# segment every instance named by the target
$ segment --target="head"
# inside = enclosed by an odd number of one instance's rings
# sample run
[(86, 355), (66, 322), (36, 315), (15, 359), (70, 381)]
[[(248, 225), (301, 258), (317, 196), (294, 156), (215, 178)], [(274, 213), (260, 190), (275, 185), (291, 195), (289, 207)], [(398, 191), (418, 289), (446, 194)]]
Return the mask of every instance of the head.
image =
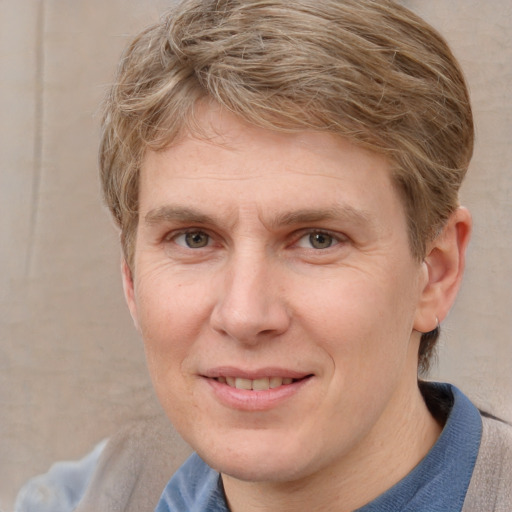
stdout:
[(393, 2), (364, 0), (224, 1), (186, 0), (162, 21), (139, 36), (128, 49), (106, 106), (101, 164), (106, 199), (121, 229), (124, 254), (123, 276), (128, 305), (145, 344), (148, 366), (159, 400), (180, 433), (211, 465), (235, 480), (282, 482), (329, 474), (350, 475), (356, 462), (381, 468), (405, 446), (417, 449), (408, 466), (392, 465), (407, 472), (419, 461), (437, 430), (417, 387), (417, 365), (425, 365), (435, 335), (436, 315), (442, 320), (453, 301), (460, 280), (470, 223), (467, 212), (458, 207), (457, 192), (471, 154), (472, 128), (466, 88), (456, 63), (442, 39), (419, 19)]
[[(444, 40), (435, 30), (408, 10), (389, 0), (299, 0), (292, 2), (277, 0), (186, 0), (181, 2), (162, 20), (139, 35), (127, 49), (106, 103), (100, 159), (102, 183), (106, 201), (120, 229), (124, 256), (129, 267), (134, 271), (134, 250), (138, 220), (139, 177), (142, 162), (148, 151), (165, 150), (186, 131), (201, 133), (196, 113), (200, 104), (207, 102), (218, 105), (254, 126), (285, 133), (293, 133), (308, 130), (338, 135), (356, 145), (382, 155), (390, 162), (393, 181), (406, 213), (410, 252), (419, 262), (424, 258), (429, 245), (458, 206), (458, 191), (472, 155), (473, 127), (468, 93), (461, 70)], [(419, 352), (419, 369), (427, 369), (438, 334), (436, 330), (423, 334)]]

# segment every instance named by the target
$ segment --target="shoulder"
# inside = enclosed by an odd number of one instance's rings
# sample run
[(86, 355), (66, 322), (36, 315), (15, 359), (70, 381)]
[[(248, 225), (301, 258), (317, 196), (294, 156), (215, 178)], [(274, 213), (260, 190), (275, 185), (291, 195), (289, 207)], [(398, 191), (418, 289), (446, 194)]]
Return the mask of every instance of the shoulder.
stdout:
[(185, 444), (174, 430), (167, 419), (162, 414), (135, 422), (127, 426), (111, 438), (104, 450), (86, 493), (75, 512), (112, 512), (116, 511), (131, 512), (153, 511), (168, 480), (191, 452), (190, 448)]
[(493, 417), (483, 414), (482, 419), (483, 427), (481, 443), (473, 474), (467, 494), (463, 512), (479, 512), (483, 510), (488, 510), (496, 512), (510, 512), (512, 505), (512, 425)]
[(482, 444), (481, 449), (482, 453), (482, 457), (485, 456), (486, 451), (492, 451), (497, 458), (495, 461), (499, 461), (504, 464), (512, 466), (512, 461), (510, 457), (512, 454), (512, 425), (505, 421), (495, 417), (485, 414), (482, 414), (483, 427)]

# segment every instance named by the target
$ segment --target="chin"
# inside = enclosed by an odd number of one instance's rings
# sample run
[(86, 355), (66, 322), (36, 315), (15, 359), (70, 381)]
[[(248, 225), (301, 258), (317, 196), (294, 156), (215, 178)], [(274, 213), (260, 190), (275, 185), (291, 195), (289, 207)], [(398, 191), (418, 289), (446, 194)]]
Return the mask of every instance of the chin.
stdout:
[(206, 459), (207, 463), (221, 474), (226, 475), (238, 480), (249, 482), (272, 482), (279, 483), (295, 481), (308, 474), (305, 470), (300, 471), (296, 464), (294, 467), (290, 460), (286, 461), (277, 460), (275, 457), (272, 459), (245, 460), (242, 464), (240, 461), (219, 461)]
[(312, 446), (305, 448), (299, 444), (286, 442), (282, 440), (252, 440), (246, 439), (244, 443), (228, 442), (218, 442), (214, 444), (216, 450), (203, 449), (197, 446), (196, 451), (207, 464), (218, 472), (239, 480), (251, 482), (287, 482), (299, 479), (307, 475), (313, 471), (313, 462), (310, 451)]

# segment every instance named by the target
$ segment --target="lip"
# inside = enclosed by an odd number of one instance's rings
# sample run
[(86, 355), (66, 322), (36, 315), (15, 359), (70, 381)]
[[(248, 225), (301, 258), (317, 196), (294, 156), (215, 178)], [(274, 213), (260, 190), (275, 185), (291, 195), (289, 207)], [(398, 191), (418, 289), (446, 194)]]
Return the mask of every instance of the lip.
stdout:
[(201, 376), (212, 379), (215, 379), (221, 377), (239, 377), (252, 380), (263, 378), (277, 377), (290, 378), (297, 380), (303, 379), (313, 373), (309, 372), (303, 372), (277, 367), (267, 367), (259, 369), (245, 369), (229, 366), (217, 367), (201, 372)]
[[(292, 399), (309, 384), (314, 376), (310, 373), (300, 372), (279, 368), (267, 368), (256, 370), (246, 370), (230, 367), (219, 367), (205, 372), (200, 376), (213, 393), (214, 397), (224, 406), (230, 409), (242, 411), (253, 412), (270, 410), (279, 406)], [(253, 380), (268, 377), (280, 377), (294, 379), (291, 384), (284, 384), (279, 387), (266, 390), (249, 390), (234, 388), (215, 379), (221, 377), (238, 377)]]

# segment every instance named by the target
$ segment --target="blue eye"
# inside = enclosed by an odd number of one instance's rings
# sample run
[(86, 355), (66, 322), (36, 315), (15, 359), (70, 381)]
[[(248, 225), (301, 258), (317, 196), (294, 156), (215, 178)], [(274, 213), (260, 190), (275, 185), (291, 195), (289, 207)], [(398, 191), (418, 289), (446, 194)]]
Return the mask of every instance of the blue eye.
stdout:
[(179, 245), (188, 248), (195, 249), (207, 247), (210, 243), (210, 236), (202, 231), (191, 231), (193, 232), (183, 233), (179, 235), (175, 238), (175, 242)]
[(337, 241), (333, 236), (325, 232), (318, 231), (309, 233), (300, 238), (297, 245), (304, 248), (311, 248), (319, 250), (329, 248), (334, 245)]

